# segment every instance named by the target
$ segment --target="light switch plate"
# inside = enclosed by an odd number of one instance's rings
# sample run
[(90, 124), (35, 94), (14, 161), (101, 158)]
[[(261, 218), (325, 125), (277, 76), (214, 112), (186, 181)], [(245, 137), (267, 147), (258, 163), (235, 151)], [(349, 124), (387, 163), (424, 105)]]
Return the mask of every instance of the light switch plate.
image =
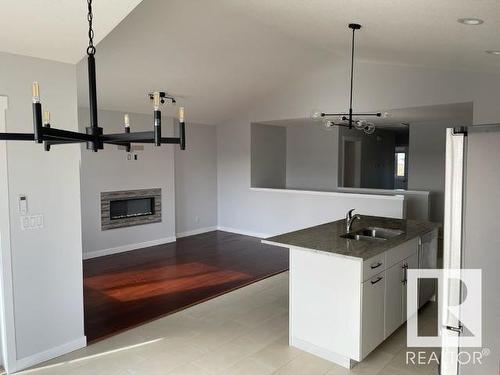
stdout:
[(26, 215), (27, 213), (27, 196), (25, 195), (19, 195), (18, 201), (19, 205), (19, 214), (22, 215)]
[(26, 230), (31, 230), (42, 229), (44, 226), (44, 220), (43, 215), (30, 215), (26, 216), (21, 216), (20, 220), (21, 224), (21, 230), (25, 231)]

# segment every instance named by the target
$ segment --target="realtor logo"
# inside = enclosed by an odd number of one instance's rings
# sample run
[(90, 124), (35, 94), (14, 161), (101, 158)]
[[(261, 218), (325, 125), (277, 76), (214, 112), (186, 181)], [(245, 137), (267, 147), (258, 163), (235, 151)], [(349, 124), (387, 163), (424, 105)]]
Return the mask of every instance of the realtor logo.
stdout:
[[(407, 347), (482, 347), (482, 283), (482, 271), (478, 269), (443, 270), (437, 269), (409, 269), (408, 273), (407, 306)], [(437, 279), (438, 293), (438, 336), (418, 336), (418, 285), (420, 279)]]

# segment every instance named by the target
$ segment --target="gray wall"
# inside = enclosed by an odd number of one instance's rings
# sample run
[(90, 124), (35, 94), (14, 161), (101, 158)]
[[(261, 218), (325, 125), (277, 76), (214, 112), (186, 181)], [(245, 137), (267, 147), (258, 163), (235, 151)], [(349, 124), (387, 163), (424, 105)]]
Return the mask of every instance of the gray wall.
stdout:
[[(13, 360), (22, 360), (25, 364), (75, 349), (85, 343), (83, 326), (82, 265), (81, 257), (82, 251), (80, 198), (80, 149), (78, 145), (65, 145), (56, 147), (50, 152), (44, 152), (43, 147), (32, 142), (9, 142), (6, 147), (6, 158), (2, 155), (0, 163), (6, 163), (8, 175), (0, 174), (1, 186), (9, 190), (0, 192), (2, 199), (8, 199), (9, 210), (0, 210), (1, 221), (0, 233), (2, 252), (10, 251), (12, 264), (10, 269), (12, 273), (13, 295), (9, 295), (3, 284), (2, 292), (5, 301), (3, 316), (15, 321), (15, 333), (8, 324), (6, 335), (13, 338), (9, 351), (15, 350)], [(41, 84), (41, 97), (45, 109), (52, 112), (53, 126), (74, 131), (78, 130), (76, 83), (75, 66), (51, 61), (0, 53), (0, 95), (8, 96), (8, 108), (6, 112), (6, 127), (9, 132), (32, 132), (31, 83), (36, 80)], [(21, 231), (17, 197), (21, 194), (27, 195), (29, 214), (44, 214), (44, 229)], [(6, 242), (10, 233), (10, 243)], [(5, 151), (5, 143), (1, 146)]]
[(332, 128), (329, 132), (319, 123), (313, 124), (295, 124), (287, 126), (286, 169), (286, 187), (292, 189), (326, 190), (330, 191), (337, 189), (338, 163), (338, 128)]
[(285, 188), (286, 184), (287, 162), (287, 131), (286, 127), (263, 124), (251, 124), (251, 187), (279, 188)]
[[(175, 197), (174, 174), (174, 146), (168, 145), (158, 148), (150, 144), (145, 144), (144, 150), (135, 152), (138, 156), (138, 160), (127, 160), (127, 153), (123, 150), (118, 150), (117, 146), (105, 145), (104, 150), (97, 153), (88, 151), (83, 144), (82, 149), (81, 179), (83, 252), (84, 258), (122, 251), (136, 247), (142, 247), (155, 242), (170, 242), (175, 240)], [(101, 231), (100, 214), (100, 192), (139, 189), (146, 188), (162, 188), (162, 222), (145, 225)], [(100, 110), (99, 115), (99, 123), (106, 133), (123, 131), (123, 112)], [(152, 115), (130, 113), (131, 131), (152, 130)], [(173, 136), (173, 119), (164, 117), (162, 121), (162, 132), (164, 136)], [(80, 125), (82, 129), (89, 124), (89, 115), (88, 108), (79, 108), (78, 112)]]
[(187, 123), (186, 128), (186, 150), (182, 151), (175, 146), (175, 182), (176, 198), (175, 202), (176, 210), (176, 234), (180, 236), (192, 234), (209, 229), (215, 229), (217, 225), (217, 142), (215, 126)]

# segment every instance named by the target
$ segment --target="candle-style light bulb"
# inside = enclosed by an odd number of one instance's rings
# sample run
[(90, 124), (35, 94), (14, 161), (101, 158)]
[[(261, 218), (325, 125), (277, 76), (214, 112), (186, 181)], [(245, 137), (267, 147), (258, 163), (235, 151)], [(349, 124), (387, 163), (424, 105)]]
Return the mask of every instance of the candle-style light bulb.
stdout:
[(46, 125), (50, 124), (50, 116), (51, 116), (49, 111), (44, 111), (43, 122), (44, 125)]
[(154, 92), (153, 94), (153, 98), (154, 110), (157, 111), (159, 110), (160, 106), (160, 93), (158, 92)]
[(179, 107), (179, 122), (185, 122), (185, 111), (184, 107)]
[(40, 88), (38, 82), (34, 81), (32, 85), (32, 91), (33, 103), (39, 103), (40, 101)]
[(124, 124), (125, 128), (129, 128), (130, 126), (130, 121), (129, 114), (125, 114), (124, 117)]

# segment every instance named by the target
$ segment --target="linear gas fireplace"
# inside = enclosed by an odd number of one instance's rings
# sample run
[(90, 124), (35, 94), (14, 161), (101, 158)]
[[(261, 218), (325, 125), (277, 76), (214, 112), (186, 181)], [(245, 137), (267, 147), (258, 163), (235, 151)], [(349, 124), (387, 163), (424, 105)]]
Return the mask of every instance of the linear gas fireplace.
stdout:
[(105, 192), (101, 193), (101, 230), (107, 230), (117, 228), (153, 223), (161, 221), (161, 189), (143, 189), (139, 190), (121, 191)]

